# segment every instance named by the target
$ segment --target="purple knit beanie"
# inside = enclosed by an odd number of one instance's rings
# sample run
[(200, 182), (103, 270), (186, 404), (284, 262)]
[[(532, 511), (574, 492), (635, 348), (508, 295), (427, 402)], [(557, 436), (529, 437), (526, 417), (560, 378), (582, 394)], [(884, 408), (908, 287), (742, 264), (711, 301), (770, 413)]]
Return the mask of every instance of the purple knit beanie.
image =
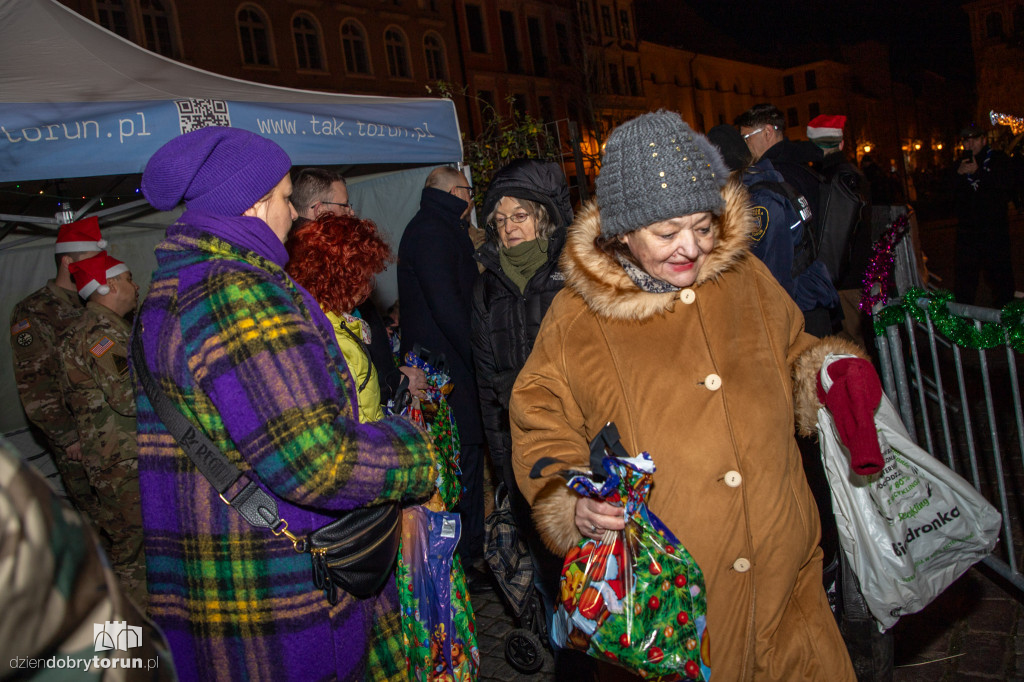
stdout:
[(172, 139), (155, 152), (146, 165), (141, 182), (141, 189), (147, 200), (158, 210), (171, 210), (184, 198), (189, 209), (225, 216), (239, 216), (255, 204), (280, 182), (291, 167), (291, 160), (285, 151), (276, 143), (246, 130), (217, 126), (203, 128)]

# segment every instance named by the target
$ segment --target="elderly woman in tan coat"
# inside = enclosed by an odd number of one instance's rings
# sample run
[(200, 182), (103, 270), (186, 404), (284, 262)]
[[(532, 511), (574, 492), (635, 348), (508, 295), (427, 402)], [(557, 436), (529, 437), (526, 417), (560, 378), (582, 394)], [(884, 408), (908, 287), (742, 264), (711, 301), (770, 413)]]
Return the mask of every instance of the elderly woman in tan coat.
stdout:
[(657, 111), (627, 122), (609, 135), (595, 203), (585, 206), (571, 227), (561, 262), (567, 283), (548, 311), (532, 354), (515, 383), (511, 405), (514, 470), (547, 545), (562, 557), (584, 536), (598, 540), (606, 530), (623, 528), (622, 509), (575, 494), (558, 474), (561, 469), (588, 467), (588, 444), (607, 421), (615, 422), (628, 452), (649, 451), (657, 468), (649, 505), (699, 563), (707, 583), (711, 671), (717, 680), (854, 680), (854, 672), (823, 590), (819, 519), (794, 438), (794, 418), (802, 432), (813, 433), (816, 416), (815, 376), (828, 352), (864, 355), (859, 349), (835, 338), (817, 339), (804, 332), (801, 312), (747, 245), (753, 225), (746, 189), (728, 177), (717, 150), (673, 113)]

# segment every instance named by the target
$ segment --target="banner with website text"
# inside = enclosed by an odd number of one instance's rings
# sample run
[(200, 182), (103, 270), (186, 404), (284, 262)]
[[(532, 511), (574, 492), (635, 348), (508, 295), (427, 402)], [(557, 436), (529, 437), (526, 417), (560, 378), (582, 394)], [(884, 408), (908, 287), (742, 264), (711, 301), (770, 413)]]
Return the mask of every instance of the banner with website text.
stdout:
[(454, 106), (450, 100), (433, 99), (393, 102), (381, 97), (381, 103), (274, 103), (200, 99), (75, 103), (0, 103), (0, 182), (140, 173), (151, 155), (167, 141), (180, 134), (211, 125), (227, 126), (249, 130), (273, 140), (286, 149), (295, 165), (402, 164), (438, 164), (462, 161), (462, 148)]

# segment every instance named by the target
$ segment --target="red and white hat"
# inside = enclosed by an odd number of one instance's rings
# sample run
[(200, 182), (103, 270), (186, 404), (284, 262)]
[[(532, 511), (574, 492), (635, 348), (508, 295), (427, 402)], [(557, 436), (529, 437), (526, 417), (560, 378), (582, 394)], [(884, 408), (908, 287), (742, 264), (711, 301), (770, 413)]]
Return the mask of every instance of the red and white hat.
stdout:
[(103, 250), (107, 244), (106, 240), (102, 239), (97, 216), (91, 216), (81, 220), (65, 224), (59, 228), (55, 250), (55, 254)]
[(69, 269), (78, 290), (80, 297), (87, 300), (94, 292), (104, 296), (110, 292), (107, 280), (130, 270), (126, 264), (114, 258), (104, 251), (98, 255), (69, 264)]
[(843, 130), (846, 120), (846, 116), (838, 115), (820, 115), (810, 120), (806, 130), (808, 138), (818, 146), (824, 148), (836, 148), (843, 139)]

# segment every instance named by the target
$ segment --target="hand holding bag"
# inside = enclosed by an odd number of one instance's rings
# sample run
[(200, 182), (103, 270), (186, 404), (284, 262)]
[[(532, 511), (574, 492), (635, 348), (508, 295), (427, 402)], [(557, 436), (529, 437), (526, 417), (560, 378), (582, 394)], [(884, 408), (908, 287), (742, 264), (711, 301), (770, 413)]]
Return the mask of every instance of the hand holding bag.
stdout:
[[(849, 449), (842, 442), (832, 414), (826, 407), (818, 410), (818, 432), (842, 548), (859, 582), (865, 602), (883, 631), (893, 626), (903, 614), (919, 612), (969, 568), (993, 551), (1001, 524), (1000, 514), (976, 489), (913, 442), (888, 398), (883, 395), (874, 419), (885, 467), (880, 472), (863, 476), (851, 470)], [(851, 356), (829, 355), (820, 371), (821, 388), (827, 393), (834, 384), (827, 369), (831, 363)]]
[(646, 507), (655, 467), (648, 452), (630, 458), (622, 447), (614, 424), (608, 424), (592, 445), (592, 462), (602, 462), (590, 472), (570, 472), (569, 486), (579, 494), (622, 505), (627, 524), (622, 531), (607, 531), (601, 541), (585, 539), (566, 556), (561, 579), (559, 600), (552, 624), (552, 639), (558, 646), (580, 650), (638, 673), (643, 677), (708, 681), (710, 674), (706, 616), (707, 606), (703, 574), (695, 560), (664, 524)]

